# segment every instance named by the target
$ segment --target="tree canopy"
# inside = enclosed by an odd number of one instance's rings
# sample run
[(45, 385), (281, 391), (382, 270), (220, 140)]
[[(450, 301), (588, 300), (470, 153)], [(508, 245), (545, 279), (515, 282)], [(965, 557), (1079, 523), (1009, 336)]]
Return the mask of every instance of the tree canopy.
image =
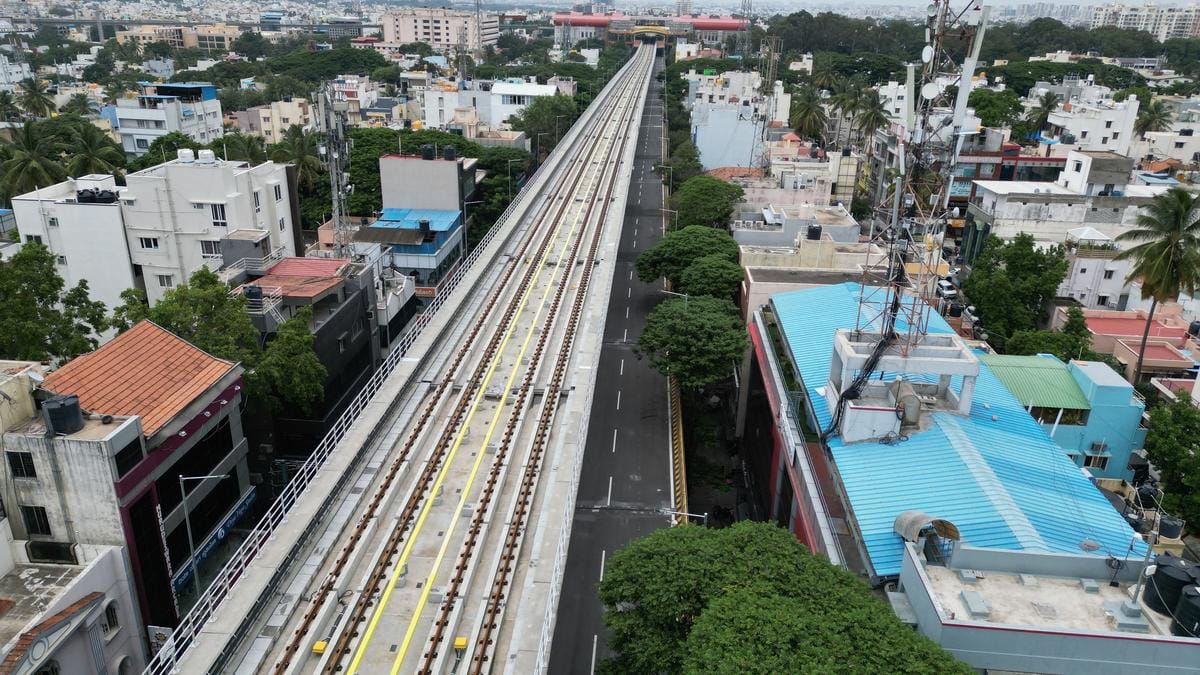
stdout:
[(606, 672), (723, 674), (825, 672), (968, 673), (972, 671), (903, 623), (853, 575), (808, 552), (790, 533), (771, 524), (744, 522), (722, 530), (685, 526), (660, 530), (632, 542), (611, 556), (598, 589), (616, 656), (603, 666)]
[(676, 192), (672, 198), (672, 208), (678, 212), (677, 227), (681, 228), (692, 225), (723, 226), (727, 224), (735, 206), (745, 195), (741, 187), (708, 175), (701, 174), (688, 179), (681, 184), (676, 181)]
[(314, 336), (311, 331), (312, 307), (306, 306), (278, 326), (275, 338), (268, 343), (250, 381), (249, 395), (255, 403), (270, 412), (298, 411), (307, 416), (315, 415), (324, 397), (324, 383), (328, 373), (314, 351)]
[(999, 349), (1004, 350), (1006, 342), (1015, 332), (1035, 330), (1044, 313), (1046, 305), (1055, 295), (1067, 272), (1067, 263), (1061, 249), (1038, 250), (1031, 235), (1022, 232), (1007, 243), (994, 236), (990, 237), (963, 283), (963, 287), (989, 335), (989, 341)]
[(513, 129), (524, 132), (537, 149), (540, 154), (545, 155), (556, 146), (561, 137), (566, 133), (579, 115), (579, 111), (575, 101), (571, 97), (560, 95), (537, 97), (520, 112), (509, 119)]
[(1020, 118), (1023, 108), (1019, 96), (1015, 90), (1009, 89), (998, 92), (985, 88), (972, 90), (968, 99), (968, 105), (972, 107), (984, 126), (991, 127), (999, 127), (1010, 126)]
[(746, 330), (733, 303), (726, 299), (703, 296), (682, 298), (672, 298), (657, 305), (649, 314), (635, 349), (638, 355), (648, 357), (653, 367), (663, 374), (675, 377), (682, 388), (699, 389), (705, 386), (731, 377), (735, 362), (740, 360), (748, 344)]
[(1200, 519), (1200, 450), (1197, 446), (1197, 441), (1200, 437), (1200, 410), (1195, 407), (1187, 394), (1183, 394), (1175, 401), (1167, 405), (1160, 405), (1151, 409), (1149, 427), (1145, 443), (1149, 460), (1159, 470), (1164, 490), (1163, 505), (1168, 511), (1181, 516), (1191, 525), (1191, 530), (1195, 531)]
[(0, 262), (0, 357), (20, 360), (69, 359), (96, 348), (96, 335), (108, 327), (104, 304), (90, 299), (86, 279), (69, 289), (58, 272), (56, 257), (48, 248), (38, 242), (28, 242), (8, 260)]
[(718, 298), (731, 299), (740, 288), (744, 275), (744, 269), (736, 262), (730, 261), (725, 254), (716, 253), (698, 258), (686, 267), (679, 275), (679, 282), (676, 288), (678, 292), (692, 296), (706, 295)]
[(666, 278), (673, 284), (678, 284), (685, 269), (701, 258), (708, 256), (717, 256), (727, 261), (736, 263), (739, 252), (738, 246), (731, 236), (723, 230), (699, 225), (693, 225), (669, 232), (652, 246), (641, 253), (635, 263), (639, 279), (648, 283), (662, 277)]
[(1013, 355), (1030, 355), (1042, 353), (1052, 354), (1064, 362), (1074, 359), (1093, 361), (1098, 360), (1105, 360), (1105, 355), (1099, 354), (1091, 349), (1091, 333), (1086, 324), (1086, 320), (1080, 308), (1072, 306), (1068, 311), (1067, 320), (1059, 330), (1022, 330), (1014, 332), (1005, 344), (1005, 353)]

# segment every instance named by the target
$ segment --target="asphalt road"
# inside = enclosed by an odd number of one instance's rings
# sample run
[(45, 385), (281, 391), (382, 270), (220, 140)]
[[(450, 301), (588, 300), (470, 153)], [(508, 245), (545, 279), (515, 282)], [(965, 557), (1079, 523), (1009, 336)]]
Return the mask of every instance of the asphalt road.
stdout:
[(595, 592), (607, 557), (630, 540), (670, 524), (666, 511), (671, 504), (670, 443), (666, 379), (631, 352), (648, 312), (663, 298), (661, 282), (649, 284), (638, 282), (634, 268), (637, 255), (661, 238), (663, 225), (662, 182), (652, 167), (661, 161), (663, 128), (660, 83), (652, 79), (642, 122), (616, 264), (579, 487), (550, 661), (549, 673), (591, 673), (596, 663), (607, 655), (602, 609)]

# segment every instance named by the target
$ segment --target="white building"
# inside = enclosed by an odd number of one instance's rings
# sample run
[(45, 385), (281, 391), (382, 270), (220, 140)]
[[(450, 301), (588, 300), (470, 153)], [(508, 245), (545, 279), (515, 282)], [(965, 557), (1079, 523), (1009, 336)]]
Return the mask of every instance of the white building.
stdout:
[(470, 109), (474, 109), (474, 117), (480, 123), (493, 128), (507, 128), (507, 123), (512, 116), (520, 112), (536, 98), (556, 95), (559, 90), (558, 85), (553, 83), (542, 84), (517, 78), (489, 83), (477, 81), (459, 83), (444, 80), (436, 81), (421, 91), (423, 121), (426, 127), (443, 129), (454, 120), (464, 118)]
[(1067, 231), (1065, 242), (1069, 266), (1067, 274), (1057, 291), (1058, 297), (1071, 297), (1086, 308), (1123, 310), (1129, 295), (1126, 283), (1131, 261), (1114, 259), (1120, 250), (1110, 237), (1089, 226), (1084, 226)]
[(1146, 132), (1143, 138), (1136, 138), (1131, 145), (1130, 155), (1136, 158), (1175, 159), (1187, 165), (1200, 161), (1200, 127), (1200, 111), (1187, 109), (1177, 114), (1172, 121), (1168, 130), (1160, 132)]
[(0, 90), (9, 91), (13, 91), (21, 81), (32, 77), (32, 72), (28, 63), (11, 60), (7, 54), (0, 52)]
[(1078, 150), (1111, 151), (1124, 155), (1129, 153), (1139, 106), (1137, 96), (1131, 95), (1125, 100), (1117, 103), (1110, 98), (1075, 97), (1061, 104), (1048, 117), (1048, 127), (1042, 134), (1043, 142), (1065, 146), (1056, 150), (1055, 154), (1062, 154), (1065, 148)]
[(1193, 4), (1185, 6), (1161, 6), (1156, 4), (1132, 5), (1116, 3), (1093, 8), (1090, 25), (1092, 29), (1108, 26), (1149, 32), (1160, 42), (1173, 38), (1186, 38), (1200, 35), (1200, 8)]
[(234, 114), (238, 128), (244, 133), (262, 137), (267, 145), (279, 143), (292, 125), (298, 125), (305, 129), (311, 129), (315, 126), (311, 103), (305, 98), (294, 97), (290, 99), (252, 107)]
[(45, 245), (57, 256), (59, 273), (69, 288), (86, 279), (91, 298), (103, 302), (109, 310), (121, 303), (120, 295), (125, 290), (139, 285), (130, 258), (125, 236), (122, 207), (117, 197), (117, 186), (112, 175), (90, 175), (72, 179), (13, 198), (12, 205), (21, 241), (36, 241)]
[(489, 45), (495, 45), (499, 36), (499, 20), (495, 14), (484, 14), (481, 21), (477, 21), (474, 12), (463, 12), (442, 8), (402, 8), (382, 15), (383, 41), (390, 43), (425, 43), (440, 51), (455, 49), (464, 42), (469, 51), (478, 51)]
[(489, 104), (490, 110), (486, 121), (495, 127), (506, 126), (511, 117), (518, 114), (536, 98), (558, 95), (558, 87), (554, 84), (540, 84), (519, 79), (511, 79), (493, 82), (489, 98)]
[(169, 84), (144, 84), (140, 95), (133, 98), (119, 99), (115, 110), (122, 144), (126, 153), (138, 156), (145, 154), (154, 140), (171, 132), (179, 132), (189, 136), (201, 144), (206, 144), (223, 135), (222, 109), (217, 94), (217, 87), (209, 83), (173, 83)]
[(340, 75), (332, 81), (332, 87), (335, 100), (347, 103), (347, 116), (353, 125), (363, 118), (362, 111), (372, 107), (378, 100), (379, 94), (369, 77), (356, 75)]
[[(216, 271), (225, 263), (227, 245), (242, 247), (242, 242), (251, 242), (260, 253), (255, 258), (277, 258), (296, 255), (298, 228), (292, 213), (285, 165), (268, 161), (253, 167), (244, 162), (218, 160), (210, 150), (201, 150), (196, 157), (190, 150), (180, 150), (178, 159), (127, 175), (127, 188), (120, 195), (131, 262), (142, 272), (149, 303), (156, 303), (166, 291), (187, 278), (202, 265)], [(228, 239), (239, 243), (227, 244)]]

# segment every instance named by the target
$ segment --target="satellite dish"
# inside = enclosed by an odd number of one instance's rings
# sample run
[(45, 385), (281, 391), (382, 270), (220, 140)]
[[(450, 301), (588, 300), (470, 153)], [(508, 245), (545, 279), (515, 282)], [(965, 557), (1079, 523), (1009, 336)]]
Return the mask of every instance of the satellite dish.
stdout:
[(932, 3), (927, 6), (927, 14), (930, 18), (936, 16), (938, 12), (938, 8), (937, 4)]
[(934, 48), (930, 45), (925, 45), (922, 51), (921, 55), (921, 59), (923, 63), (928, 63), (932, 61), (934, 54)]
[(940, 92), (940, 88), (936, 83), (930, 82), (922, 86), (921, 91), (922, 97), (927, 100), (931, 100), (937, 97)]

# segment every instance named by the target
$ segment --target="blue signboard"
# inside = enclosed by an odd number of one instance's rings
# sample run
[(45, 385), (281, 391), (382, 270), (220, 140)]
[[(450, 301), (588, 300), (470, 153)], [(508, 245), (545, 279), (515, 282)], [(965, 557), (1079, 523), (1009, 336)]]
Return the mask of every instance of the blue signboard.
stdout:
[(199, 564), (212, 555), (218, 545), (226, 538), (233, 527), (246, 515), (256, 498), (256, 488), (252, 485), (250, 490), (245, 494), (228, 514), (222, 523), (211, 533), (207, 539), (196, 548), (193, 559), (181, 567), (176, 573), (173, 579), (173, 587), (177, 593), (190, 579), (195, 564)]

